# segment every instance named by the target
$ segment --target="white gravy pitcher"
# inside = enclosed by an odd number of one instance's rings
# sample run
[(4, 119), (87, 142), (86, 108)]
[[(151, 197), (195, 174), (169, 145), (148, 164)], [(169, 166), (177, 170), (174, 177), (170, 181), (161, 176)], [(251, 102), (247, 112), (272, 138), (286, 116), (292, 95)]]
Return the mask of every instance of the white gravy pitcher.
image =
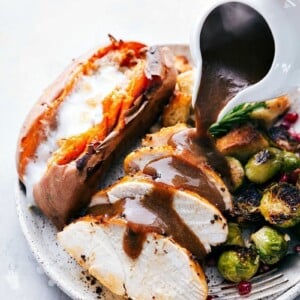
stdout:
[(200, 36), (203, 25), (205, 21), (214, 10), (221, 5), (233, 3), (240, 3), (249, 6), (258, 12), (265, 20), (270, 29), (273, 36), (275, 49), (274, 59), (270, 69), (263, 79), (254, 84), (247, 87), (236, 94), (225, 106), (219, 114), (218, 120), (227, 112), (237, 105), (246, 102), (260, 101), (273, 98), (290, 92), (300, 87), (300, 0), (250, 0), (228, 1), (208, 1), (206, 9), (202, 11), (200, 16), (192, 33), (190, 45), (191, 52), (196, 68), (195, 84), (193, 94), (193, 105), (195, 105), (198, 91), (200, 85), (202, 69), (202, 57), (200, 47)]

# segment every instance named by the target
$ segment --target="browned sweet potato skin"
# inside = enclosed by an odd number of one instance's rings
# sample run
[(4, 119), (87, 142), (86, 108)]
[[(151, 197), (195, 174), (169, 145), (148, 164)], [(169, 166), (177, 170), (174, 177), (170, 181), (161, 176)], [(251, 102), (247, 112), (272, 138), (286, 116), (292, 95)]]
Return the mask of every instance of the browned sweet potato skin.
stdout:
[[(108, 168), (113, 155), (117, 155), (118, 151), (122, 148), (122, 141), (132, 138), (137, 134), (141, 134), (155, 120), (163, 105), (173, 92), (176, 80), (176, 71), (173, 65), (173, 59), (169, 50), (165, 48), (153, 47), (146, 52), (146, 60), (145, 73), (147, 77), (152, 83), (136, 100), (136, 107), (131, 107), (126, 118), (125, 126), (111, 132), (97, 147), (92, 153), (84, 153), (76, 160), (66, 164), (51, 164), (46, 172), (35, 186), (33, 191), (35, 200), (42, 211), (58, 228), (62, 228), (68, 221), (72, 217), (88, 204), (91, 196), (96, 191), (102, 176)], [(27, 137), (28, 133), (31, 129), (34, 122), (43, 115), (45, 107), (52, 104), (54, 100), (63, 92), (70, 79), (76, 74), (77, 70), (84, 61), (89, 58), (91, 54), (88, 54), (80, 59), (66, 70), (53, 85), (48, 88), (27, 119), (20, 135), (19, 146), (22, 144), (22, 140)], [(21, 146), (17, 153), (17, 163), (20, 178), (22, 182), (22, 170), (19, 165), (22, 152)], [(55, 119), (55, 115), (45, 121), (51, 126)], [(39, 140), (43, 140), (45, 136), (39, 136)]]

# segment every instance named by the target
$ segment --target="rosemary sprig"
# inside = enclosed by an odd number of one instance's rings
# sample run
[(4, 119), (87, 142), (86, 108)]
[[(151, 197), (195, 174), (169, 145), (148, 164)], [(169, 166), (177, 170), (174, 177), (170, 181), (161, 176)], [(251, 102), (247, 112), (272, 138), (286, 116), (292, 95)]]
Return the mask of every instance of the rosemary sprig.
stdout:
[(243, 123), (251, 119), (251, 113), (255, 110), (262, 108), (266, 108), (267, 107), (265, 102), (264, 101), (262, 102), (244, 103), (239, 105), (235, 107), (230, 111), (226, 114), (224, 116), (220, 121), (215, 123), (210, 126), (209, 131), (211, 135), (215, 137), (219, 137), (226, 134), (232, 127), (234, 125)]

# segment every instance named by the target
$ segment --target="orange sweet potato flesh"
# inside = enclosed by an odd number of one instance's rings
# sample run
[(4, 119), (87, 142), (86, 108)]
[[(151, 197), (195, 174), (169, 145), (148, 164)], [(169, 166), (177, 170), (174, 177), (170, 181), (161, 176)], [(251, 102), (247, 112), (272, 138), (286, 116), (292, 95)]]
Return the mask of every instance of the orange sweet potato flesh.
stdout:
[[(55, 127), (55, 115), (60, 105), (71, 90), (76, 80), (81, 74), (85, 74), (89, 70), (93, 68), (93, 64), (96, 59), (99, 59), (114, 50), (118, 50), (123, 57), (123, 63), (125, 64), (128, 60), (128, 56), (138, 56), (140, 51), (145, 47), (145, 45), (137, 42), (128, 42), (126, 43), (112, 39), (112, 43), (106, 47), (98, 49), (93, 55), (88, 54), (80, 58), (68, 67), (66, 71), (47, 89), (25, 121), (21, 134), (19, 142), (19, 147), (20, 151), (17, 154), (18, 172), (21, 179), (23, 178), (26, 166), (29, 160), (33, 158), (38, 146), (46, 137), (44, 125), (49, 125)], [(84, 149), (84, 143), (79, 143), (80, 147), (77, 152), (78, 156)], [(74, 157), (75, 152), (69, 157)]]
[(103, 109), (103, 121), (82, 134), (67, 139), (62, 141), (59, 150), (54, 153), (52, 163), (56, 163), (60, 165), (66, 164), (79, 157), (89, 144), (94, 144), (102, 141), (114, 129), (118, 130), (123, 128), (125, 125), (126, 112), (132, 105), (137, 96), (143, 93), (148, 84), (148, 80), (144, 73), (144, 64), (140, 64), (136, 68), (135, 72), (136, 74), (131, 80), (126, 90), (126, 94), (114, 91), (104, 99), (102, 103)]
[(173, 64), (172, 55), (168, 49), (157, 47), (152, 47), (146, 50), (144, 45), (136, 42), (125, 42), (113, 40), (110, 45), (88, 54), (75, 62), (47, 89), (26, 120), (19, 141), (19, 150), (17, 154), (17, 163), (20, 181), (22, 181), (28, 161), (34, 158), (37, 147), (47, 138), (46, 132), (56, 128), (56, 114), (65, 97), (69, 93), (77, 78), (84, 74), (89, 74), (95, 60), (108, 54), (112, 51), (118, 51), (122, 58), (120, 65), (130, 67), (132, 71), (126, 89), (126, 93), (115, 90), (102, 101), (103, 117), (100, 123), (81, 134), (58, 142), (58, 148), (48, 161), (48, 167), (46, 172), (34, 187), (33, 192), (36, 203), (42, 211), (60, 229), (83, 208), (89, 203), (91, 195), (96, 192), (101, 178), (109, 167), (110, 162), (122, 147), (122, 142), (142, 134), (156, 119), (164, 104), (170, 97), (174, 89), (177, 75)]

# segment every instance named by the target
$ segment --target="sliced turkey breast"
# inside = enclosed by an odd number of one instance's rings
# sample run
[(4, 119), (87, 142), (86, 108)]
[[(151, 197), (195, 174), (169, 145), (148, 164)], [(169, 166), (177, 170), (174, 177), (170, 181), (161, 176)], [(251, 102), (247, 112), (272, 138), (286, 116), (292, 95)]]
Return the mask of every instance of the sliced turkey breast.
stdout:
[(171, 185), (179, 189), (185, 189), (193, 191), (204, 197), (222, 211), (231, 210), (232, 206), (231, 196), (225, 184), (218, 174), (210, 167), (204, 163), (195, 163), (195, 160), (190, 159), (186, 160), (185, 156), (180, 152), (170, 146), (161, 146), (159, 147), (143, 147), (129, 154), (124, 161), (124, 169), (127, 174), (135, 174), (139, 172), (149, 175), (157, 182), (160, 182)]
[(170, 238), (151, 232), (145, 233), (139, 256), (134, 259), (127, 255), (124, 249), (124, 244), (128, 238), (128, 228), (125, 220), (115, 219), (101, 223), (95, 218), (85, 217), (65, 227), (63, 231), (58, 234), (58, 241), (73, 258), (102, 284), (116, 294), (127, 298), (140, 300), (165, 299), (186, 299), (205, 300), (207, 296), (207, 285), (204, 274), (200, 266), (191, 257), (190, 253), (185, 249), (181, 247)]
[(101, 215), (109, 218), (116, 217), (121, 217), (137, 227), (141, 227), (145, 231), (154, 231), (160, 234), (170, 236), (181, 246), (186, 248), (196, 256), (202, 258), (211, 251), (211, 246), (215, 246), (226, 241), (228, 230), (226, 220), (218, 209), (204, 198), (193, 192), (186, 190), (182, 191), (168, 185), (152, 181), (151, 179), (125, 177), (120, 181), (105, 190), (99, 192), (93, 196), (90, 208), (88, 212), (95, 216)]
[(228, 186), (231, 186), (231, 182), (230, 178), (231, 176), (227, 162), (223, 154), (219, 152), (216, 148), (212, 139), (199, 137), (196, 128), (190, 128), (183, 124), (178, 124), (173, 126), (164, 128), (157, 132), (147, 135), (142, 142), (142, 146), (147, 147), (158, 147), (169, 146), (175, 149), (176, 153), (180, 153), (187, 160), (194, 164), (208, 164), (217, 172), (222, 175), (222, 179), (226, 181)]

